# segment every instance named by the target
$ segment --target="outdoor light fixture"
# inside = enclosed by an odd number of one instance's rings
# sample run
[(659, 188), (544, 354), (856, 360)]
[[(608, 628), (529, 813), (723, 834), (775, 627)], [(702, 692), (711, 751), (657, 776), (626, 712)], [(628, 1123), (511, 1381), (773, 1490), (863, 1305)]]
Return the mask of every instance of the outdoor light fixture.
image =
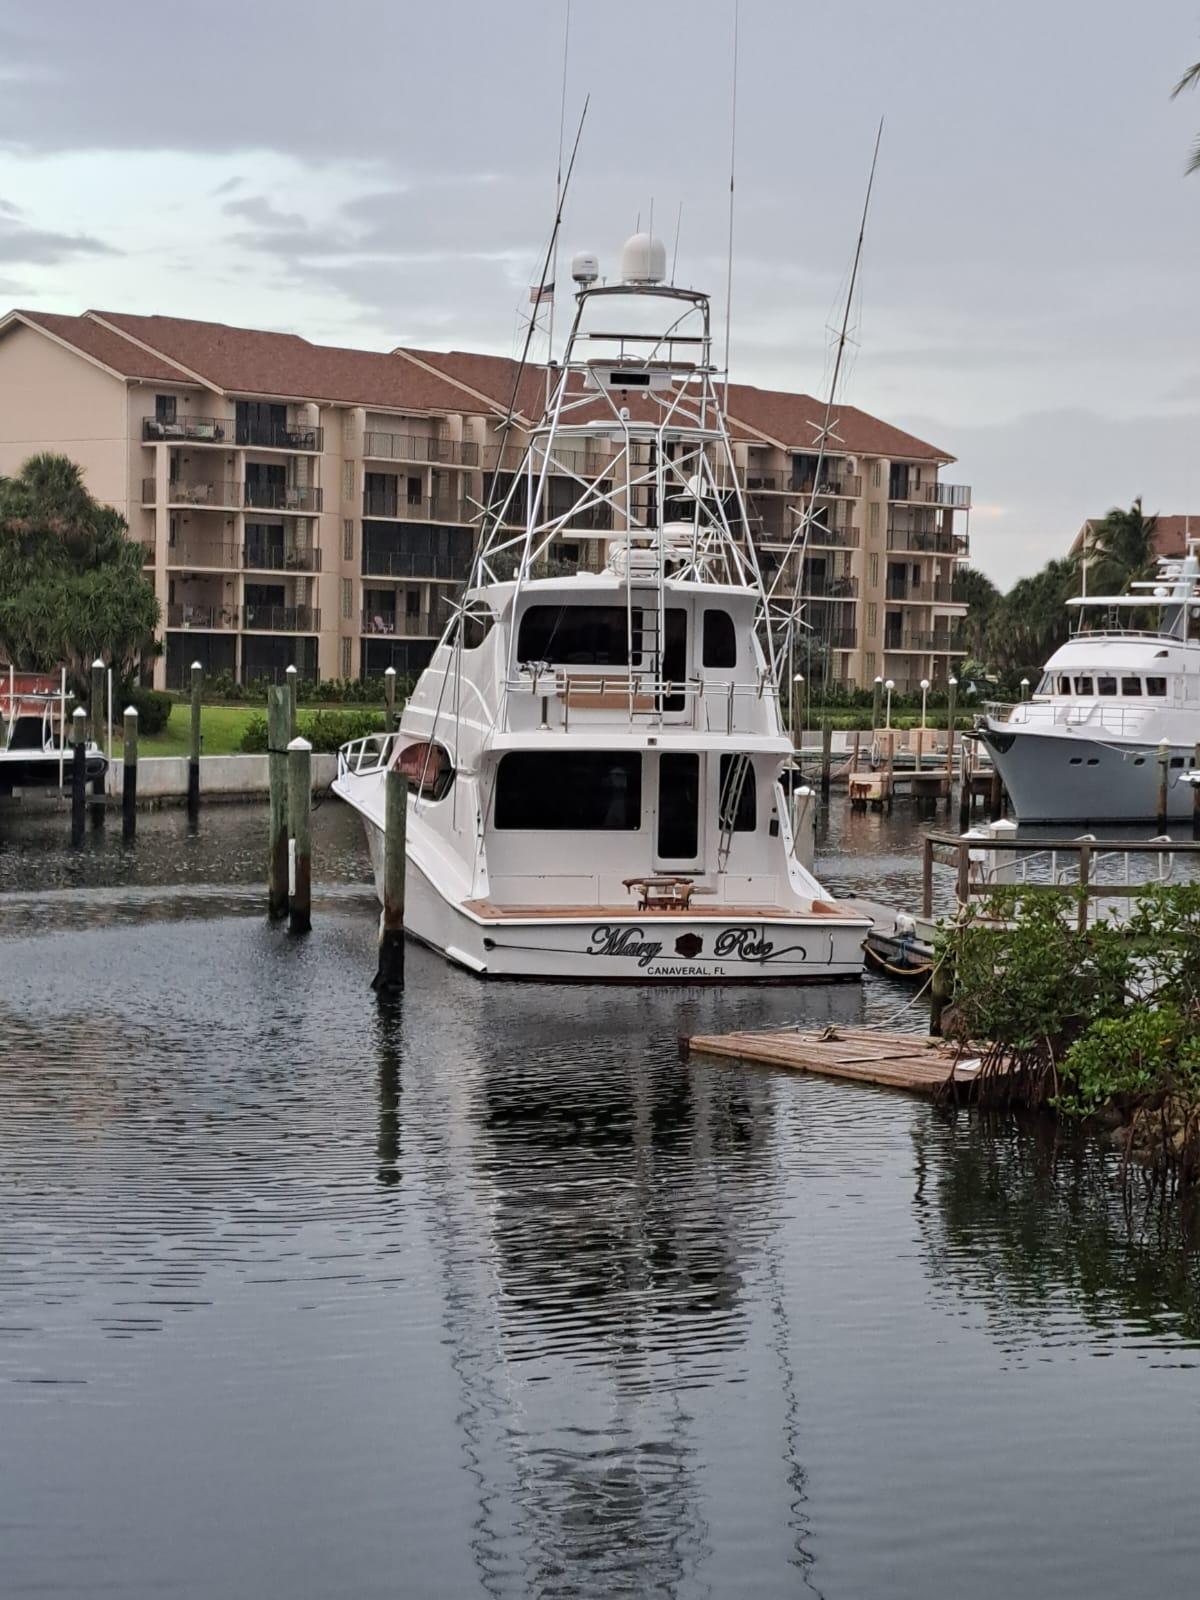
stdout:
[(923, 678), (920, 683), (920, 687), (922, 692), (922, 713), (921, 726), (923, 730), (926, 725), (926, 714), (927, 696), (930, 685), (928, 678)]
[(892, 695), (895, 688), (894, 680), (888, 678), (884, 685), (887, 692), (887, 702), (886, 711), (885, 730), (890, 730), (890, 722), (892, 699)]

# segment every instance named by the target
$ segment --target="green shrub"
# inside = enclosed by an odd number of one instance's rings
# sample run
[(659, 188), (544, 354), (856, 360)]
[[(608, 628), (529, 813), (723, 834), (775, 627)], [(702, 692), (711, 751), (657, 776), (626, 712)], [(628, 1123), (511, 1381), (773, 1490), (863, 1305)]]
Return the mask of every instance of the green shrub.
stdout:
[[(319, 710), (300, 714), (297, 719), (299, 734), (311, 742), (315, 753), (334, 753), (344, 744), (371, 734), (384, 732), (383, 712)], [(265, 753), (268, 749), (268, 724), (264, 714), (251, 717), (243, 734), (240, 748), (243, 753)]]
[(1157, 1005), (1152, 1008), (1134, 1006), (1121, 1016), (1098, 1019), (1071, 1045), (1059, 1069), (1059, 1091), (1053, 1103), (1068, 1116), (1088, 1116), (1115, 1101), (1127, 1102), (1133, 1097), (1158, 1096), (1167, 1093), (1182, 1095), (1194, 1104), (1200, 1085), (1200, 1042), (1197, 1020), (1173, 1005)]
[(170, 718), (173, 702), (167, 693), (136, 686), (130, 692), (126, 704), (137, 709), (139, 736), (148, 738), (160, 735), (166, 728)]

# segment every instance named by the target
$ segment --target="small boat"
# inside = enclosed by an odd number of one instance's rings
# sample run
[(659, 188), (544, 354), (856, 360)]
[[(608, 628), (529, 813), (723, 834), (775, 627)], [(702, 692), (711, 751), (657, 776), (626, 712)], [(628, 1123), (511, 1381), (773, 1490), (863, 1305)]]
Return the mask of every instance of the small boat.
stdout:
[[(50, 674), (20, 673), (11, 668), (0, 676), (0, 796), (31, 789), (57, 789), (70, 781), (71, 748), (67, 741), (69, 730), (65, 684)], [(93, 740), (86, 745), (85, 770), (88, 783), (102, 783), (108, 766), (104, 753)]]
[(1192, 635), (1192, 621), (1200, 612), (1200, 567), (1195, 544), (1189, 542), (1185, 559), (1160, 559), (1158, 576), (1119, 595), (1083, 596), (1067, 601), (1081, 619), (1070, 639), (1049, 659), (1033, 697), (1016, 705), (989, 705), (977, 722), (975, 735), (998, 769), (1019, 822), (1151, 822), (1159, 815), (1160, 752), (1166, 755), (1168, 782), (1166, 816), (1172, 820), (1193, 816), (1192, 773), (1200, 734), (1200, 640)]
[[(665, 253), (659, 240), (636, 234), (624, 247), (619, 280), (601, 285), (592, 255), (575, 258), (576, 315), (541, 418), (530, 431), (524, 461), (487, 513), (468, 589), (406, 706), (398, 734), (358, 741), (342, 749), (334, 789), (364, 820), (378, 885), (383, 865), (386, 774), (396, 767), (408, 778), (406, 930), (464, 968), (485, 977), (654, 983), (857, 979), (869, 920), (835, 903), (804, 864), (797, 840), (805, 797), (793, 783), (793, 747), (781, 720), (776, 651), (762, 623), (768, 607), (725, 423), (706, 294), (665, 282)], [(599, 433), (617, 447), (592, 463), (584, 446)], [(578, 571), (560, 572), (567, 551), (576, 552)]]

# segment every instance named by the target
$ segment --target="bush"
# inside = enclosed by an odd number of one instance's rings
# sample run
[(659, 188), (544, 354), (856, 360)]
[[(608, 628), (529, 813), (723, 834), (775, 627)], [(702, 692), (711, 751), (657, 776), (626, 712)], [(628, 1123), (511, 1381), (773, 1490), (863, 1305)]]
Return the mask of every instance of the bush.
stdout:
[[(309, 740), (315, 753), (334, 753), (344, 744), (371, 734), (384, 732), (383, 712), (363, 711), (320, 711), (299, 715), (297, 719), (299, 734)], [(242, 753), (266, 753), (268, 749), (268, 725), (265, 715), (255, 715), (249, 721), (243, 735), (240, 747)]]
[(162, 733), (167, 727), (174, 702), (167, 693), (136, 686), (130, 692), (126, 703), (137, 710), (139, 735), (143, 737), (153, 737)]

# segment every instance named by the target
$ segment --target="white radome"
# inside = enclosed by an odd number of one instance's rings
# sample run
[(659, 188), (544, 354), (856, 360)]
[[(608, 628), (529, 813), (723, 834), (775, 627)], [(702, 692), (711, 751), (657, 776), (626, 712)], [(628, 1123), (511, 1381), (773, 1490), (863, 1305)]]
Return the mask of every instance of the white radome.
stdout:
[(666, 257), (665, 242), (648, 233), (640, 232), (630, 237), (623, 246), (621, 260), (621, 276), (624, 283), (652, 284), (664, 281), (666, 274)]

